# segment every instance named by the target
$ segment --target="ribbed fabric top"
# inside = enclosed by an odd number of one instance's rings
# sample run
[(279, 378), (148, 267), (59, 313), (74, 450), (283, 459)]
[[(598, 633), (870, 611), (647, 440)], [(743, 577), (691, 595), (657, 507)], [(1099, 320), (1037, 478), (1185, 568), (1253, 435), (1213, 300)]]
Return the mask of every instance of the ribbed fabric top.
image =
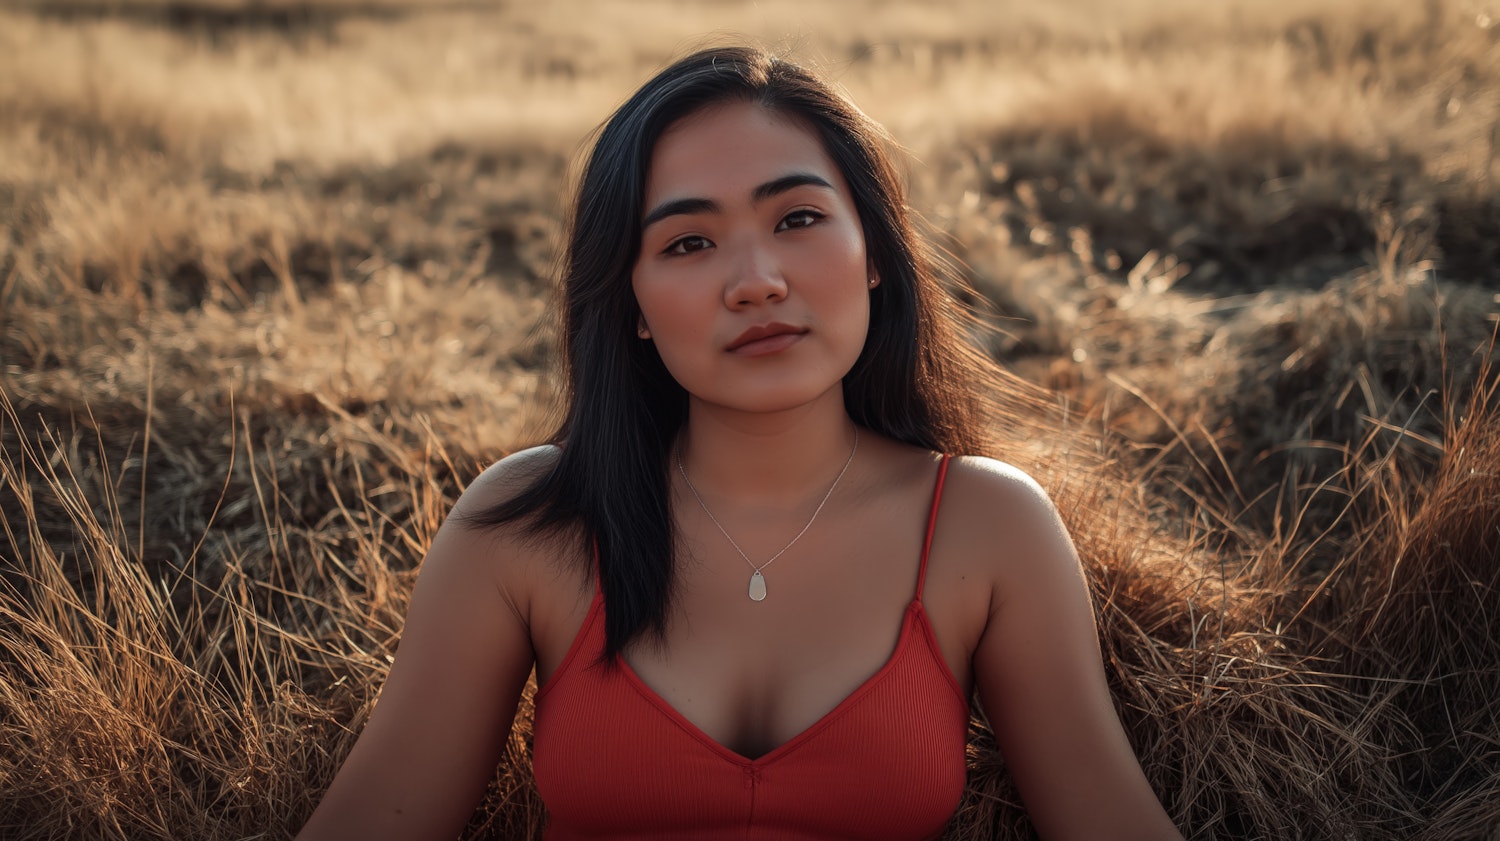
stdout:
[(583, 624), (560, 668), (536, 694), (533, 755), (534, 776), (549, 813), (547, 841), (596, 838), (627, 839), (935, 839), (943, 833), (964, 790), (968, 702), (944, 660), (921, 600), (929, 551), (948, 462), (946, 455), (939, 466), (913, 600), (906, 610), (895, 650), (883, 667), (808, 729), (753, 761), (716, 742), (649, 688), (622, 658), (613, 671), (596, 666), (604, 645), (603, 601), (598, 589)]

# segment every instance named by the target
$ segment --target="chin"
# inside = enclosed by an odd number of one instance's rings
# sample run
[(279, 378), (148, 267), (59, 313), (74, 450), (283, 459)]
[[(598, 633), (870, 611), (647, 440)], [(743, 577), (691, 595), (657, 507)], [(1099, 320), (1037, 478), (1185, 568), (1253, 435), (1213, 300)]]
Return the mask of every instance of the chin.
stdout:
[(715, 403), (729, 409), (746, 412), (761, 413), (772, 413), (793, 410), (819, 401), (833, 394), (842, 395), (842, 380), (836, 380), (831, 384), (824, 382), (813, 384), (799, 384), (787, 383), (767, 388), (748, 388), (716, 398), (709, 397), (705, 402)]

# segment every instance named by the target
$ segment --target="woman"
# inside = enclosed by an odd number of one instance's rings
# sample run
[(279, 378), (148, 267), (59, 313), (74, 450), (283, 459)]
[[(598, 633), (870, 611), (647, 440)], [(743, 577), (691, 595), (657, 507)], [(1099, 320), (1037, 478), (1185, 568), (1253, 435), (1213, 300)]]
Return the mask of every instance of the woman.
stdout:
[(958, 337), (958, 309), (946, 296), (910, 220), (878, 127), (826, 84), (800, 68), (749, 48), (707, 49), (674, 64), (642, 87), (602, 128), (581, 181), (565, 258), (563, 351), (570, 404), (554, 443), (503, 458), (468, 489), (433, 542), (414, 592), (400, 650), (371, 719), (301, 838), (453, 838), (491, 780), (528, 672), (537, 671), (534, 772), (549, 813), (548, 838), (932, 838), (940, 836), (962, 797), (969, 700), (976, 690), (1033, 821), (1044, 838), (1179, 838), (1144, 777), (1111, 706), (1082, 569), (1050, 499), (1027, 475), (982, 453), (984, 388), (999, 376)]

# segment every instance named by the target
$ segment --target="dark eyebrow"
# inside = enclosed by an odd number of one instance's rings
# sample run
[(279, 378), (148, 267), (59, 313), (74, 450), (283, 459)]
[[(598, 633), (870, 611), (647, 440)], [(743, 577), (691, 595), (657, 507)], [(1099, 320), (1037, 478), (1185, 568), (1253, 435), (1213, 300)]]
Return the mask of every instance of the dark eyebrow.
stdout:
[[(641, 224), (642, 230), (670, 216), (717, 212), (721, 209), (714, 200), (703, 198), (684, 198), (665, 202), (646, 214)], [(758, 203), (801, 186), (814, 186), (833, 190), (832, 185), (821, 177), (808, 173), (792, 173), (758, 186), (752, 191), (752, 202)]]
[(792, 173), (756, 187), (752, 195), (753, 202), (758, 203), (801, 186), (816, 186), (831, 190), (834, 188), (824, 178), (808, 173)]
[(642, 230), (670, 216), (718, 212), (719, 204), (709, 199), (699, 198), (685, 198), (665, 202), (647, 214), (642, 221)]

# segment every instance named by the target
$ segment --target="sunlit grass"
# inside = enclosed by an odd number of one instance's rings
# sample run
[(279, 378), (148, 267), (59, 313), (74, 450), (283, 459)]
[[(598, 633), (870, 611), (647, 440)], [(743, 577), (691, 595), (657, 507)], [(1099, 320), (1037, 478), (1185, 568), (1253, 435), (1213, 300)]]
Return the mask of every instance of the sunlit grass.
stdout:
[[(8, 838), (286, 838), (307, 815), (366, 717), (399, 639), (406, 600), (427, 542), (467, 480), (536, 431), (552, 348), (543, 321), (570, 162), (587, 132), (652, 69), (690, 47), (742, 32), (823, 67), (908, 148), (912, 199), (968, 273), (1000, 331), (977, 340), (1069, 406), (1068, 431), (1013, 452), (1054, 490), (1092, 574), (1106, 656), (1123, 721), (1162, 800), (1192, 838), (1488, 838), (1500, 812), (1500, 424), (1492, 365), (1500, 270), (1500, 9), (1469, 2), (1059, 3), (553, 3), (502, 9), (466, 2), (36, 2), (0, 9), (0, 400), (0, 743), (0, 834)], [(975, 722), (969, 791), (953, 838), (1025, 837), (1024, 816), (982, 722)], [(534, 835), (543, 819), (526, 763), (529, 701), (471, 836)]]

